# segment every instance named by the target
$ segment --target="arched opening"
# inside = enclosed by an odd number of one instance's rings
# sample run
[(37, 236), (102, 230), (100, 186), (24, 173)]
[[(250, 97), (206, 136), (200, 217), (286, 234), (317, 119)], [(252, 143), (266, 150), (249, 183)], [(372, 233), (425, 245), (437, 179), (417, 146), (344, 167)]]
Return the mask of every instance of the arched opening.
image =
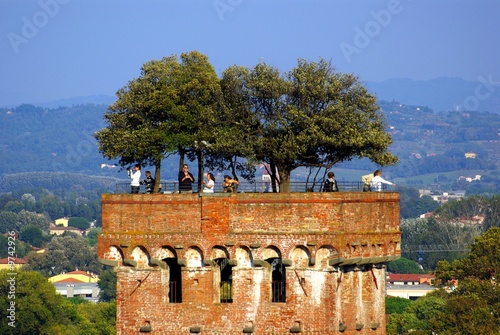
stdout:
[(310, 252), (306, 247), (302, 246), (296, 246), (291, 253), (291, 259), (293, 262), (295, 268), (298, 269), (304, 269), (308, 268), (310, 261)]
[(167, 264), (169, 268), (169, 273), (170, 277), (169, 282), (169, 293), (168, 295), (170, 303), (182, 303), (182, 283), (181, 268), (178, 263), (177, 258), (169, 257), (164, 259)]
[[(330, 261), (334, 260), (335, 258), (339, 259), (339, 255), (337, 249), (330, 245), (324, 245), (320, 247), (319, 247), (317, 251), (316, 250), (315, 261), (315, 268), (318, 269), (326, 269), (331, 266)], [(336, 265), (340, 262), (335, 262), (335, 266)]]
[(271, 265), (271, 276), (272, 298), (272, 302), (286, 302), (286, 269), (282, 262), (282, 258), (273, 257), (275, 258), (269, 258), (265, 260)]
[(122, 261), (124, 257), (122, 252), (120, 248), (116, 246), (110, 246), (107, 252), (105, 252), (104, 257), (104, 259), (111, 260), (119, 261), (121, 262)]
[(219, 267), (220, 273), (220, 303), (232, 303), (233, 301), (232, 297), (233, 297), (232, 291), (233, 287), (232, 282), (232, 267), (229, 263), (229, 259), (225, 258), (219, 258), (214, 260)]
[(134, 259), (137, 263), (137, 267), (140, 268), (145, 268), (149, 266), (149, 256), (146, 249), (142, 246), (138, 246), (133, 249), (133, 250), (131, 254), (133, 260)]

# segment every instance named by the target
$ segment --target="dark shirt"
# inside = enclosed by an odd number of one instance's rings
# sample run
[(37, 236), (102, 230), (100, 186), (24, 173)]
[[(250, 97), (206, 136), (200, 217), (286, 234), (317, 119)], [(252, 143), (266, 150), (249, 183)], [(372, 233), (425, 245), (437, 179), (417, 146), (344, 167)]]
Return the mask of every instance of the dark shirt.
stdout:
[(194, 177), (189, 171), (188, 173), (192, 180), (188, 178), (186, 178), (183, 182), (182, 178), (183, 179), (185, 175), (183, 171), (180, 171), (179, 174), (178, 178), (179, 186), (179, 191), (192, 191), (192, 184), (194, 181)]
[(154, 187), (155, 179), (150, 176), (143, 180), (141, 184), (145, 185), (145, 192), (148, 193), (153, 193)]
[(325, 182), (324, 187), (324, 191), (327, 192), (336, 192), (340, 191), (338, 189), (336, 180), (330, 181), (328, 178)]

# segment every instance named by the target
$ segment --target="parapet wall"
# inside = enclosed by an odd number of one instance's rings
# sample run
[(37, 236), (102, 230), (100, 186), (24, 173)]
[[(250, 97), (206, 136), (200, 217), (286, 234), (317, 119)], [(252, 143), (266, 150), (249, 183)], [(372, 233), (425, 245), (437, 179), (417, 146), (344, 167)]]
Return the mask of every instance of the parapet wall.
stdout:
[[(301, 193), (173, 194), (103, 195), (102, 202), (103, 231), (99, 238), (98, 253), (101, 262), (114, 266), (118, 276), (117, 297), (117, 334), (137, 334), (149, 330), (154, 334), (240, 334), (244, 333), (267, 334), (385, 334), (385, 264), (400, 257), (399, 194), (383, 192), (341, 192), (337, 193)], [(266, 260), (279, 259), (285, 268), (286, 300), (273, 303), (273, 267)], [(232, 300), (228, 303), (221, 303), (221, 270), (215, 260), (226, 259), (231, 266)], [(173, 259), (181, 266), (182, 302), (172, 303), (169, 284), (172, 274), (167, 262)]]

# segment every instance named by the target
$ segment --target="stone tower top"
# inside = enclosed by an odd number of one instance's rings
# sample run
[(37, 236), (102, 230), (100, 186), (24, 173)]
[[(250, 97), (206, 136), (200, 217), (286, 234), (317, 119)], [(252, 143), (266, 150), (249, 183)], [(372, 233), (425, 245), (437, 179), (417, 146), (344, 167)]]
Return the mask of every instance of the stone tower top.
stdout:
[(148, 331), (155, 334), (239, 334), (244, 333), (267, 334), (299, 333), (306, 334), (385, 334), (385, 264), (400, 257), (399, 194), (384, 192), (342, 192), (338, 193), (294, 193), (176, 194), (102, 195), (103, 230), (98, 242), (98, 255), (102, 263), (114, 266), (118, 278), (117, 297), (117, 334), (133, 334)]

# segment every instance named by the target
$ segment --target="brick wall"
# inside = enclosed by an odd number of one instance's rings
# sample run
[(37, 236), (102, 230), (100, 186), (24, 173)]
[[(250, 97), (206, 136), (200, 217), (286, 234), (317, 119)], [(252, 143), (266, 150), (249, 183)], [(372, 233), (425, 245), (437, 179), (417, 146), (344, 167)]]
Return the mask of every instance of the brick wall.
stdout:
[[(102, 195), (103, 230), (98, 242), (98, 254), (101, 262), (114, 266), (117, 273), (117, 333), (125, 335), (149, 331), (153, 334), (327, 334), (385, 334), (385, 267), (387, 262), (400, 257), (399, 194), (382, 192), (342, 192), (338, 193), (302, 193), (174, 194)], [(230, 267), (232, 298), (230, 302), (221, 302), (221, 279)], [(173, 302), (170, 286), (176, 270), (179, 276), (181, 302)], [(285, 291), (273, 289), (272, 282), (276, 280), (275, 275), (280, 276)], [(276, 259), (285, 267), (281, 273), (271, 264)], [(282, 302), (273, 302), (273, 295), (284, 293)], [(221, 259), (232, 265), (222, 269)]]

